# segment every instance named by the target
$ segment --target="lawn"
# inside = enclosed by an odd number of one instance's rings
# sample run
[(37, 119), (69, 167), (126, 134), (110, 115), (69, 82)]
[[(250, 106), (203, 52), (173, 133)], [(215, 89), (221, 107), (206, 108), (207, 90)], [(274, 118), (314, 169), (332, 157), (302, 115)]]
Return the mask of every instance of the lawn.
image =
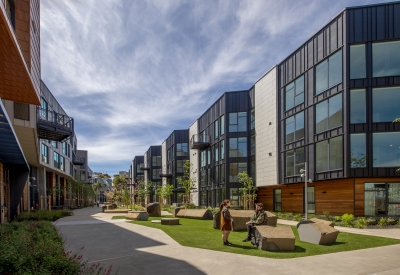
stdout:
[(317, 245), (300, 241), (296, 227), (291, 227), (294, 233), (296, 238), (294, 251), (283, 251), (273, 252), (260, 250), (254, 247), (248, 242), (241, 242), (246, 238), (247, 232), (231, 232), (229, 239), (233, 246), (224, 246), (222, 243), (221, 231), (213, 228), (213, 220), (201, 220), (180, 218), (180, 225), (172, 226), (168, 226), (159, 224), (151, 223), (151, 220), (161, 218), (149, 218), (149, 221), (129, 221), (132, 223), (150, 227), (157, 228), (162, 230), (181, 245), (185, 246), (247, 255), (271, 258), (292, 258), (309, 256), (347, 251), (384, 246), (396, 244), (400, 244), (400, 240), (394, 239), (371, 236), (346, 233), (339, 233), (336, 243), (325, 245)]

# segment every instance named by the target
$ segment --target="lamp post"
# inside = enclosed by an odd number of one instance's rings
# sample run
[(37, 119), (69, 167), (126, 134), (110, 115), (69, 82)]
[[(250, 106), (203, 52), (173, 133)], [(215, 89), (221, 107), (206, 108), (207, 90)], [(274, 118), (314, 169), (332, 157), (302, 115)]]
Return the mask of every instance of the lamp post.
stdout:
[(305, 187), (305, 193), (304, 197), (305, 203), (305, 220), (308, 220), (308, 188), (307, 184), (308, 182), (312, 182), (312, 180), (310, 179), (307, 180), (307, 162), (305, 162), (304, 165), (304, 169), (300, 169), (301, 177), (304, 177)]

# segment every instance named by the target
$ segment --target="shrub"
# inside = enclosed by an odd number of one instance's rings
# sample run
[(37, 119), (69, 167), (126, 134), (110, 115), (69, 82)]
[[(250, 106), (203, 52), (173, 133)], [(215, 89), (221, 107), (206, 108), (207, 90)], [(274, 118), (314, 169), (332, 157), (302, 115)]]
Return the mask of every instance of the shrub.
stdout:
[(323, 214), (329, 222), (330, 219), (330, 216), (329, 212), (325, 211), (323, 211)]
[(293, 216), (293, 213), (291, 212), (285, 212), (282, 214), (282, 218), (286, 220), (291, 220)]
[(16, 221), (20, 222), (25, 221), (54, 221), (63, 217), (73, 215), (73, 212), (69, 210), (55, 210), (51, 211), (47, 210), (35, 210), (37, 211), (25, 212), (21, 213), (20, 215), (16, 217)]
[(308, 214), (308, 219), (317, 218), (319, 217), (313, 214)]
[(397, 222), (397, 226), (398, 224), (400, 227), (400, 218)]
[(190, 204), (185, 204), (184, 203), (183, 208), (188, 209), (196, 209), (196, 205), (192, 203)]
[(342, 215), (342, 224), (343, 226), (352, 227), (353, 225), (354, 215), (346, 213)]
[(295, 221), (301, 221), (302, 219), (302, 217), (300, 213), (295, 213), (297, 214), (294, 214), (292, 219)]
[(388, 219), (384, 217), (383, 217), (378, 221), (378, 225), (382, 226), (386, 226), (388, 223)]
[(359, 217), (355, 222), (355, 227), (360, 228), (366, 228), (367, 226), (367, 218), (363, 217)]
[(397, 223), (398, 222), (394, 219), (389, 217), (387, 220), (387, 224), (390, 225), (396, 225)]
[(367, 219), (367, 225), (376, 225), (377, 224), (377, 220), (370, 217)]
[(340, 222), (341, 221), (341, 217), (339, 216), (335, 216), (334, 219), (335, 222)]

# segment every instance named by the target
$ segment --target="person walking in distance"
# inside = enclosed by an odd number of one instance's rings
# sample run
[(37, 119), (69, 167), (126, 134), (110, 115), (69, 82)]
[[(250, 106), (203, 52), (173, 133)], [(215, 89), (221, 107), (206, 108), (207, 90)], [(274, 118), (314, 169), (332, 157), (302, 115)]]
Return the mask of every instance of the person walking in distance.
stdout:
[(229, 209), (230, 205), (230, 201), (226, 199), (220, 204), (220, 228), (222, 232), (223, 245), (231, 246), (230, 245), (232, 244), (228, 241), (228, 237), (232, 229), (232, 225), (233, 219), (230, 214)]

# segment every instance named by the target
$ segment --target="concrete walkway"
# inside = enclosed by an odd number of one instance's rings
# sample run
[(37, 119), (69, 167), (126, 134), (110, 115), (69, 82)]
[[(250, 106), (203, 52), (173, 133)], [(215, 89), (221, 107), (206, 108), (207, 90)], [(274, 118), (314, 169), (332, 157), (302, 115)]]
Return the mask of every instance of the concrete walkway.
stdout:
[[(100, 212), (101, 208), (94, 207), (75, 210), (75, 216), (63, 218), (55, 223), (60, 233), (64, 235), (68, 249), (76, 252), (80, 251), (90, 263), (100, 263), (107, 267), (113, 265), (113, 272), (119, 267), (118, 274), (199, 274), (303, 274), (371, 274), (394, 275), (400, 274), (400, 245), (395, 245), (376, 248), (291, 259), (272, 259), (235, 254), (181, 246), (162, 231), (157, 229), (128, 223), (123, 220), (111, 220), (113, 214), (107, 214)], [(353, 233), (395, 238), (400, 239), (400, 229), (379, 229), (365, 230), (340, 227), (335, 227), (341, 231)], [(290, 221), (278, 220), (278, 223), (294, 225), (298, 223)]]

